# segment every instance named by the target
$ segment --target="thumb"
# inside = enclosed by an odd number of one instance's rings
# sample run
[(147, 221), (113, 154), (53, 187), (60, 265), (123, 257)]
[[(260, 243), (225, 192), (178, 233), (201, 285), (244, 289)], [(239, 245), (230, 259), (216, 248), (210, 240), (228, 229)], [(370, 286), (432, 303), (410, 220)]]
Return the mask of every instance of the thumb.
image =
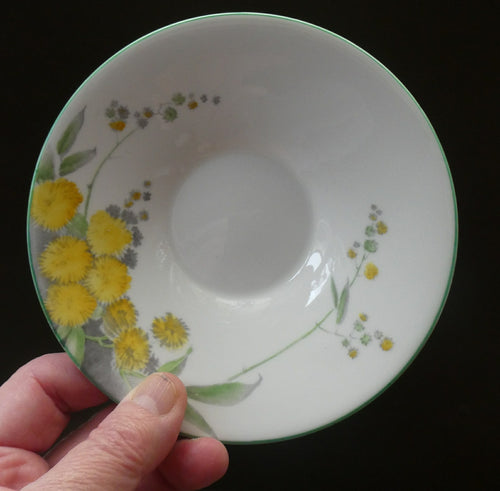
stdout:
[(148, 377), (139, 385), (89, 434), (88, 438), (68, 452), (56, 465), (38, 480), (24, 489), (29, 490), (47, 489), (56, 490), (69, 489), (73, 491), (95, 489), (104, 490), (134, 490), (143, 477), (155, 469), (165, 458), (176, 442), (186, 407), (186, 391), (181, 381), (173, 375), (164, 373), (156, 373)]

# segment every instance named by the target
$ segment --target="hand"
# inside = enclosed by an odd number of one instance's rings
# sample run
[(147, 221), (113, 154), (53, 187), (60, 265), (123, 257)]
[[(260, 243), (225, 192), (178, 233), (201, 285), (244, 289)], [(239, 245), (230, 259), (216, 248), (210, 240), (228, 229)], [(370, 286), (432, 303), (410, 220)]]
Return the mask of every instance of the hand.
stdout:
[(119, 404), (100, 411), (96, 416), (57, 445), (43, 458), (38, 454), (51, 448), (69, 421), (71, 413), (106, 402), (107, 398), (82, 375), (66, 354), (60, 353), (37, 358), (21, 368), (0, 388), (0, 491), (9, 489), (44, 490), (118, 490), (123, 491), (139, 489), (152, 490), (188, 490), (206, 487), (221, 477), (227, 469), (229, 455), (221, 442), (211, 438), (177, 440), (186, 405), (186, 392), (180, 380), (171, 374), (154, 374), (149, 376)]

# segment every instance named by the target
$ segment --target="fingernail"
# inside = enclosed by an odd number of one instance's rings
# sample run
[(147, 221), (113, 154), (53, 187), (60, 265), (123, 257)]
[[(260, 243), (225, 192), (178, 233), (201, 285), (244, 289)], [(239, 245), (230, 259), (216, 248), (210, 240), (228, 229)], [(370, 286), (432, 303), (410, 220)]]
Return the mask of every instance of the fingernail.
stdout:
[(126, 396), (124, 400), (129, 400), (157, 415), (167, 414), (173, 406), (177, 397), (177, 391), (174, 384), (166, 374), (156, 373), (149, 376)]

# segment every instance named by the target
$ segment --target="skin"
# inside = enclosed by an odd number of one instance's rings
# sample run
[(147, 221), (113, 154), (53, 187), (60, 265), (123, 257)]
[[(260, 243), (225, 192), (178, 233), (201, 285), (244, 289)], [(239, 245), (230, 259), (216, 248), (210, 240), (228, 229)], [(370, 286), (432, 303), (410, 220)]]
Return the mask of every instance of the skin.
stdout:
[(222, 443), (212, 438), (179, 440), (178, 436), (186, 405), (186, 389), (178, 378), (170, 374), (152, 374), (117, 406), (111, 404), (99, 412), (89, 421), (62, 441), (55, 444), (69, 422), (72, 413), (105, 403), (108, 399), (83, 376), (66, 354), (61, 353), (42, 356), (21, 367), (0, 389), (0, 491), (15, 489), (38, 490), (128, 490), (191, 490), (204, 488), (222, 477), (228, 467), (228, 454)]

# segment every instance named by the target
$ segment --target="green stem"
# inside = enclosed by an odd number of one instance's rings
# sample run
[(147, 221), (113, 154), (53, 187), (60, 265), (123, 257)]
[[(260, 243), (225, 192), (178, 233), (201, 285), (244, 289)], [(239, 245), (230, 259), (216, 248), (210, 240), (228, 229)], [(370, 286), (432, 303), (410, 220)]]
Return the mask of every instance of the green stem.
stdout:
[(229, 382), (247, 373), (275, 358), (309, 336), (319, 328), (321, 328), (322, 325), (327, 319), (335, 310), (333, 307), (321, 320), (314, 325), (314, 327), (287, 345), (283, 348), (272, 355), (251, 366), (228, 378)]
[(113, 348), (114, 345), (109, 343), (109, 338), (106, 336), (95, 336), (85, 335), (85, 339), (96, 342), (102, 347), (107, 348)]
[(129, 391), (132, 390), (132, 387), (127, 377), (127, 375), (125, 371), (124, 370), (120, 370), (119, 372), (121, 377), (124, 381), (127, 386), (127, 387)]
[(130, 376), (137, 378), (143, 379), (146, 378), (146, 375), (140, 372), (129, 370), (120, 369), (119, 373), (121, 377), (124, 381), (130, 391), (133, 388), (128, 378)]
[(84, 210), (84, 214), (85, 218), (87, 218), (90, 199), (95, 182), (102, 168), (107, 161), (118, 147), (138, 129), (135, 129), (131, 131), (115, 144), (105, 156), (98, 166), (88, 187), (88, 191), (87, 196), (85, 202)]
[(357, 267), (354, 275), (349, 285), (349, 287), (352, 287), (359, 275), (360, 270), (362, 266), (368, 257), (368, 254), (363, 254), (363, 256), (360, 263)]

